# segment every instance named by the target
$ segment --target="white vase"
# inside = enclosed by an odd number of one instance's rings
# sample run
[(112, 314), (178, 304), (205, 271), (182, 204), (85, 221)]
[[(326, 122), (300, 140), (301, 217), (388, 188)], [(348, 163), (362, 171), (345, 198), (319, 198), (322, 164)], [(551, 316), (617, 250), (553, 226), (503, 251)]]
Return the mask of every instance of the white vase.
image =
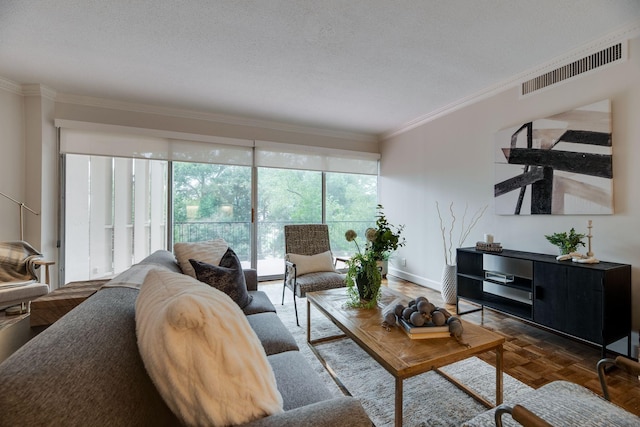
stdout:
[(457, 296), (457, 272), (456, 265), (452, 265), (446, 264), (443, 269), (442, 275), (441, 294), (443, 299), (446, 304), (456, 304)]
[(388, 271), (388, 260), (380, 260), (376, 262), (379, 269), (380, 269), (382, 278), (386, 278)]

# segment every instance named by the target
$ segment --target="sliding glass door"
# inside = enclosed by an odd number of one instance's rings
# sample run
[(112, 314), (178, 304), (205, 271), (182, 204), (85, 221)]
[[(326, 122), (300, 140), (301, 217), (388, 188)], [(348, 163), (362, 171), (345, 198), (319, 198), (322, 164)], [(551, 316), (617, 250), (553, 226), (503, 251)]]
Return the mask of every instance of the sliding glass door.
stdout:
[(345, 239), (345, 232), (351, 228), (361, 237), (360, 242), (364, 242), (364, 233), (367, 228), (375, 226), (377, 199), (377, 176), (371, 175), (340, 173), (326, 173), (326, 192), (325, 196), (326, 214), (325, 221), (329, 227), (331, 245), (334, 256), (347, 257), (353, 255), (354, 245)]
[(223, 238), (237, 254), (245, 267), (256, 268), (261, 279), (281, 277), (283, 273), (284, 243), (283, 225), (297, 223), (327, 223), (330, 229), (332, 249), (336, 255), (349, 255), (353, 250), (344, 239), (344, 232), (352, 227), (360, 234), (375, 221), (378, 155), (297, 145), (212, 137), (206, 142), (182, 140), (134, 133), (83, 129), (84, 124), (78, 128), (60, 128), (60, 141), (62, 184), (62, 242), (60, 278), (64, 282), (112, 277), (158, 249), (171, 249), (175, 242), (192, 242)]
[(257, 235), (257, 267), (259, 276), (266, 279), (281, 276), (284, 272), (284, 237), (283, 228), (285, 224), (302, 223), (323, 223), (322, 182), (322, 173), (315, 171), (296, 170), (272, 168), (257, 168), (257, 174), (258, 178), (256, 219)]
[(251, 264), (252, 245), (251, 240), (251, 167), (227, 165), (177, 162), (173, 162), (172, 192), (173, 196), (173, 243), (202, 241), (223, 238), (236, 253), (244, 266), (248, 268)]

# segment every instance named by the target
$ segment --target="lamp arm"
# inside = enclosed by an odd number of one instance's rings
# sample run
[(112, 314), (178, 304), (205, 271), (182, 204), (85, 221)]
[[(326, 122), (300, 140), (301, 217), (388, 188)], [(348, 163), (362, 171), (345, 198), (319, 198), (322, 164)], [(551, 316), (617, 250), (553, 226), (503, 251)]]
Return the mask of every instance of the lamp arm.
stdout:
[(23, 203), (18, 201), (11, 197), (1, 192), (0, 191), (0, 195), (1, 195), (19, 205), (20, 213), (20, 240), (24, 240), (23, 221), (23, 209), (26, 209), (32, 213), (36, 215), (40, 215), (32, 209), (27, 206)]
[(1, 192), (0, 191), (0, 195), (1, 195), (17, 204), (22, 208), (26, 209), (36, 215), (40, 215), (22, 202), (20, 202), (17, 200)]

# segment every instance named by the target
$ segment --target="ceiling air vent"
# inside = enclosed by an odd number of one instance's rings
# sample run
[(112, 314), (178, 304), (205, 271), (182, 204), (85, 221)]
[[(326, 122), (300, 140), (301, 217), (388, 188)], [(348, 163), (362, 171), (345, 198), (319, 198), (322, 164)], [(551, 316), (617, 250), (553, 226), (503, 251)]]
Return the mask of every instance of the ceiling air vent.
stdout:
[(573, 77), (615, 62), (624, 60), (626, 55), (624, 54), (623, 43), (618, 43), (607, 48), (548, 72), (522, 83), (521, 88), (521, 94), (526, 95), (549, 86), (563, 81)]

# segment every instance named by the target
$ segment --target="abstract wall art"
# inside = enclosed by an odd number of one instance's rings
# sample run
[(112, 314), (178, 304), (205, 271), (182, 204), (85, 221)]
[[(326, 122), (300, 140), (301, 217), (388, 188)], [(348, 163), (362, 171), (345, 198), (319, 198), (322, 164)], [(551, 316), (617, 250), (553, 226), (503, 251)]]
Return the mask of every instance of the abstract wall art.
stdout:
[(613, 214), (613, 192), (611, 106), (610, 99), (598, 102), (500, 131), (496, 134), (495, 159), (495, 175), (494, 196), (496, 213), (505, 215), (582, 214)]

